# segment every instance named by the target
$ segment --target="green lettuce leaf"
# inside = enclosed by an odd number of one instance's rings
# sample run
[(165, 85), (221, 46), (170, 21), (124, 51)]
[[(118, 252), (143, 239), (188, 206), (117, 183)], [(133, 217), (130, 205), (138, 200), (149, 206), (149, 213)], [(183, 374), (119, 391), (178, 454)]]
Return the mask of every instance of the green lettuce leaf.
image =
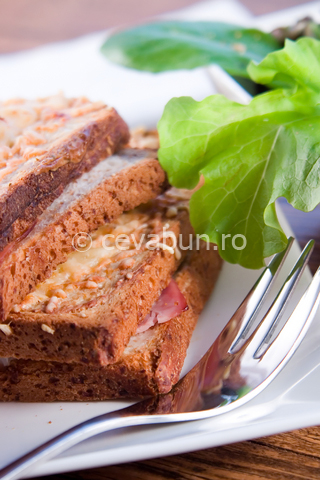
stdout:
[(255, 29), (247, 29), (232, 25), (218, 22), (190, 22), (167, 21), (144, 25), (117, 33), (106, 40), (101, 49), (102, 53), (111, 61), (130, 68), (153, 72), (158, 72), (181, 69), (190, 69), (214, 63), (218, 64), (232, 75), (248, 77), (247, 66), (251, 60), (260, 61), (270, 52), (280, 48), (278, 41), (271, 35)]
[(269, 54), (259, 65), (250, 64), (249, 71), (253, 78), (268, 83), (276, 79), (287, 84), (287, 88), (274, 90), (254, 98), (249, 105), (243, 106), (218, 95), (211, 96), (199, 103), (188, 97), (175, 98), (168, 103), (159, 124), (160, 146), (159, 159), (172, 184), (180, 188), (194, 188), (202, 175), (205, 183), (192, 197), (190, 205), (191, 221), (197, 233), (207, 235), (211, 241), (218, 244), (220, 254), (225, 260), (250, 268), (260, 268), (264, 263), (264, 258), (285, 248), (287, 240), (277, 218), (275, 202), (278, 197), (285, 197), (295, 208), (310, 212), (320, 201), (320, 79), (317, 75), (320, 59), (314, 55), (320, 47), (320, 41), (304, 38), (296, 42), (288, 42), (283, 50)]
[(304, 37), (295, 42), (291, 40), (286, 40), (284, 49), (277, 52), (270, 53), (259, 65), (253, 62), (248, 66), (248, 72), (252, 80), (260, 84), (290, 88), (299, 87), (305, 89), (309, 89), (318, 93), (320, 86), (320, 42), (312, 38)]

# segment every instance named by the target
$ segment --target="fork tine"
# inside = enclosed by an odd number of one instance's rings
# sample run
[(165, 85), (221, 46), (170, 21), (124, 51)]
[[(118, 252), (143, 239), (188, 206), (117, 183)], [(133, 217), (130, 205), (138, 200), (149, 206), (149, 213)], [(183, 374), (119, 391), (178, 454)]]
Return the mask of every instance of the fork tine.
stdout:
[(283, 313), (285, 307), (295, 287), (301, 276), (308, 261), (314, 246), (314, 240), (310, 240), (302, 252), (300, 256), (287, 277), (273, 303), (255, 331), (251, 335), (245, 343), (245, 346), (248, 352), (252, 352), (254, 358), (258, 358), (260, 353), (262, 352), (263, 345), (268, 345), (270, 339)]
[(320, 267), (319, 267), (312, 280), (308, 288), (289, 318), (278, 334), (269, 345), (263, 346), (264, 347), (257, 357), (260, 361), (265, 361), (270, 367), (273, 363), (275, 367), (281, 363), (288, 361), (304, 337), (318, 309), (320, 301)]
[(240, 319), (242, 320), (238, 326), (238, 331), (229, 349), (229, 353), (234, 353), (241, 348), (241, 340), (244, 340), (255, 318), (259, 311), (263, 301), (272, 284), (276, 277), (279, 270), (287, 256), (295, 238), (289, 237), (287, 246), (285, 250), (275, 255), (262, 273), (249, 293), (235, 313), (229, 323), (234, 319), (238, 325)]

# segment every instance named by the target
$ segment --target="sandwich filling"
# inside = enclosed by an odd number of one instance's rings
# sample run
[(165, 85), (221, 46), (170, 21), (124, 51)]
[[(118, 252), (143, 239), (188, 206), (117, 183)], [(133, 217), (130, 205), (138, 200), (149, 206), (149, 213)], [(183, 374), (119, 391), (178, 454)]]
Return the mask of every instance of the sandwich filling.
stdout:
[[(179, 260), (181, 253), (177, 245), (175, 235), (170, 230), (171, 219), (166, 214), (171, 214), (173, 203), (178, 210), (180, 200), (171, 196), (167, 205), (162, 198), (162, 203), (124, 213), (111, 223), (103, 225), (90, 235), (84, 233), (75, 238), (74, 246), (76, 250), (68, 255), (67, 261), (59, 265), (47, 280), (37, 285), (36, 290), (27, 295), (23, 301), (12, 308), (14, 312), (46, 313), (77, 312), (83, 317), (86, 309), (108, 301), (108, 296), (111, 290), (122, 282), (133, 278), (135, 273), (144, 262), (149, 250), (163, 249), (168, 250)], [(168, 317), (172, 318), (171, 313), (178, 314), (186, 308), (186, 304), (172, 281), (170, 285), (162, 294), (153, 311), (143, 323), (142, 331), (158, 322), (162, 322)], [(169, 297), (174, 299), (173, 303), (168, 302)], [(186, 207), (184, 198), (182, 208)]]
[(85, 251), (75, 251), (69, 254), (67, 261), (56, 268), (51, 277), (36, 287), (35, 291), (27, 295), (23, 302), (13, 307), (14, 312), (40, 312), (51, 313), (55, 311), (69, 311), (88, 307), (88, 302), (97, 302), (98, 297), (105, 297), (108, 290), (114, 287), (116, 283), (126, 278), (131, 279), (134, 272), (143, 262), (147, 252), (147, 245), (151, 235), (158, 235), (161, 244), (161, 235), (164, 225), (160, 214), (150, 215), (137, 211), (133, 211), (122, 215), (112, 223), (103, 225), (90, 236), (84, 234), (83, 238), (79, 237), (79, 249), (89, 248)]
[(176, 317), (188, 309), (188, 305), (184, 296), (181, 292), (176, 282), (172, 279), (169, 284), (162, 292), (158, 300), (154, 304), (151, 311), (145, 318), (143, 322), (139, 325), (136, 333), (141, 333), (147, 330), (152, 327), (157, 323), (164, 323)]

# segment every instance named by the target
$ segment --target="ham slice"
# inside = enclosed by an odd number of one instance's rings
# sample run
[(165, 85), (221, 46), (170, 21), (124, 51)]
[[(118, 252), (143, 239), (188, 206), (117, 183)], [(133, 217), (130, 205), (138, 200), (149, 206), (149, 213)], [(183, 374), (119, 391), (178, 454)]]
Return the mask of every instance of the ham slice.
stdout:
[(188, 309), (188, 306), (185, 298), (181, 292), (177, 284), (173, 279), (168, 286), (162, 292), (158, 300), (154, 303), (150, 313), (146, 316), (143, 322), (139, 325), (136, 333), (141, 333), (147, 330), (153, 326), (157, 323), (163, 323), (168, 321), (178, 316), (184, 311)]

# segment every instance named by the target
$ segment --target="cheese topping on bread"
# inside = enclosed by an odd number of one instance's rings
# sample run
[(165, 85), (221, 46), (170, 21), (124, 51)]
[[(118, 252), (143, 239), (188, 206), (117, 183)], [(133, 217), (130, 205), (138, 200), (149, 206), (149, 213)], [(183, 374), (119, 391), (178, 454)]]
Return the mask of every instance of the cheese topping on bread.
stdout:
[[(179, 260), (181, 252), (170, 237), (170, 223), (180, 210), (188, 209), (190, 195), (190, 191), (172, 188), (147, 206), (122, 214), (114, 222), (105, 224), (93, 232), (90, 236), (84, 233), (79, 237), (75, 236), (75, 251), (69, 254), (67, 261), (59, 265), (48, 279), (42, 283), (19, 304), (14, 305), (13, 309), (14, 313), (23, 312), (43, 312), (50, 313), (58, 311), (71, 311), (81, 308), (87, 308), (89, 302), (94, 302), (99, 298), (106, 298), (108, 289), (113, 287), (118, 282), (126, 278), (131, 279), (135, 270), (144, 262), (146, 249), (150, 247), (151, 241), (151, 249), (160, 248), (170, 251)], [(76, 249), (78, 239), (80, 243), (80, 249)], [(163, 235), (169, 235), (163, 242)]]
[(23, 170), (24, 165), (28, 159), (43, 155), (47, 150), (48, 145), (66, 136), (81, 123), (80, 116), (101, 110), (105, 105), (101, 102), (91, 102), (85, 97), (67, 99), (62, 94), (32, 101), (16, 99), (5, 102), (0, 102), (0, 182), (9, 183), (10, 175), (20, 169)]
[[(89, 301), (96, 301), (98, 297), (106, 297), (108, 289), (113, 287), (116, 283), (126, 278), (132, 278), (134, 272), (144, 260), (149, 241), (158, 238), (156, 246), (162, 245), (161, 240), (164, 231), (168, 231), (169, 225), (164, 220), (160, 212), (154, 213), (152, 210), (146, 213), (136, 210), (122, 214), (117, 220), (112, 223), (106, 224), (96, 230), (89, 238), (88, 251), (75, 251), (69, 255), (67, 261), (57, 267), (49, 279), (38, 285), (35, 291), (27, 295), (23, 302), (13, 308), (13, 312), (42, 312), (51, 313), (55, 311), (67, 311), (87, 307)], [(167, 241), (168, 249), (172, 242), (169, 237)], [(81, 250), (84, 246), (80, 238)]]

